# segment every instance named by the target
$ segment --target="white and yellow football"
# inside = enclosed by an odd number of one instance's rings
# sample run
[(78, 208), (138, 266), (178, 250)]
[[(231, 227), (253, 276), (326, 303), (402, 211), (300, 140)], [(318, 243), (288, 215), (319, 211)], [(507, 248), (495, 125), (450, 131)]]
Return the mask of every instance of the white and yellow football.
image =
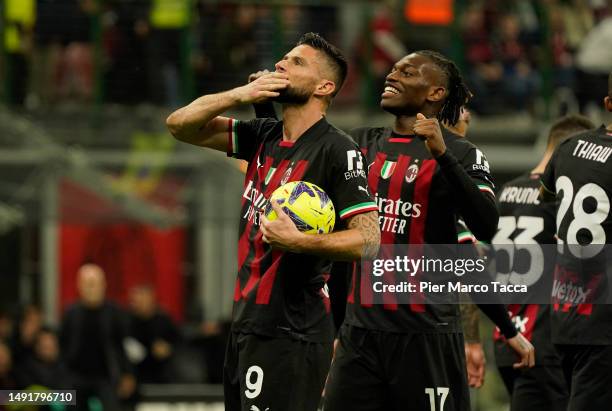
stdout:
[(292, 220), (300, 231), (309, 234), (322, 234), (332, 232), (335, 222), (335, 209), (331, 200), (324, 190), (312, 183), (304, 181), (293, 181), (285, 184), (279, 187), (273, 192), (265, 209), (265, 215), (268, 220), (275, 220), (277, 216), (270, 203), (274, 201), (281, 206), (283, 210)]

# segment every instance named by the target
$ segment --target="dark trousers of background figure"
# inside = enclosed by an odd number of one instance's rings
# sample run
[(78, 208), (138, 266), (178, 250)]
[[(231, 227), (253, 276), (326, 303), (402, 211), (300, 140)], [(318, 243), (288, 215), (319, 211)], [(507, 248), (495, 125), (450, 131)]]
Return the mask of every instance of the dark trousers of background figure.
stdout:
[(147, 71), (152, 102), (155, 104), (165, 105), (171, 107), (175, 107), (179, 105), (180, 101), (180, 88), (182, 51), (182, 30), (178, 29), (171, 29), (157, 30), (153, 29), (151, 33), (147, 47)]
[(29, 62), (27, 57), (21, 53), (7, 53), (6, 58), (7, 74), (9, 79), (6, 83), (7, 89), (7, 94), (6, 98), (8, 103), (13, 106), (23, 106), (26, 99), (29, 74)]
[(97, 398), (100, 402), (104, 411), (120, 411), (122, 408), (117, 393), (116, 385), (105, 379), (97, 378), (86, 378), (80, 377), (75, 385), (76, 393), (76, 411), (91, 411), (89, 407), (90, 399)]

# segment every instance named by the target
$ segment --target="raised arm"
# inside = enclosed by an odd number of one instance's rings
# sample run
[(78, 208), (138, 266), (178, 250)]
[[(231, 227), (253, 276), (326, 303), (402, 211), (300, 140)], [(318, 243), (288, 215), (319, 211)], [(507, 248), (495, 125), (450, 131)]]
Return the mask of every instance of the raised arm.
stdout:
[(252, 82), (225, 92), (203, 96), (195, 100), (188, 105), (173, 112), (166, 120), (166, 124), (172, 135), (178, 140), (192, 144), (222, 151), (227, 151), (228, 140), (227, 135), (229, 118), (220, 116), (223, 112), (242, 104), (249, 104), (261, 102), (279, 95), (279, 91), (287, 87), (289, 82), (285, 74), (275, 72), (264, 75)]
[(278, 216), (277, 220), (269, 221), (264, 218), (261, 227), (264, 241), (277, 248), (297, 252), (323, 256), (333, 260), (346, 261), (352, 261), (364, 258), (372, 258), (376, 256), (380, 245), (380, 231), (377, 211), (370, 211), (348, 218), (347, 223), (348, 229), (327, 234), (311, 235), (301, 233), (277, 204), (272, 203)]

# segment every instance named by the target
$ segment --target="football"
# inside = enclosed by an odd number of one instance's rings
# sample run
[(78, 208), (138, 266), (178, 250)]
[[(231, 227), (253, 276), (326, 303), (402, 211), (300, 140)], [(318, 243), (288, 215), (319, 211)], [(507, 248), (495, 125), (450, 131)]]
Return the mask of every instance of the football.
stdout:
[(292, 220), (300, 231), (309, 234), (320, 234), (332, 232), (335, 222), (335, 209), (331, 200), (324, 190), (312, 183), (304, 181), (293, 181), (285, 184), (279, 187), (273, 192), (265, 209), (265, 215), (267, 219), (271, 221), (277, 218), (276, 213), (272, 207), (270, 202), (274, 201), (281, 206), (283, 210)]

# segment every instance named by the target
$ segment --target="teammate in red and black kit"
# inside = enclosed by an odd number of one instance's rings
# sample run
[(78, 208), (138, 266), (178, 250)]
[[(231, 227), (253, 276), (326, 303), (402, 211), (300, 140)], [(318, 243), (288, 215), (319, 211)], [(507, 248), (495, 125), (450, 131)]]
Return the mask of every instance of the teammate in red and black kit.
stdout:
[[(343, 83), (346, 73), (346, 62), (338, 50), (319, 36), (309, 33), (276, 65), (276, 73), (269, 73), (246, 85), (223, 93), (204, 96), (172, 114), (167, 121), (172, 134), (180, 140), (205, 147), (220, 150), (249, 162), (242, 201), (238, 258), (239, 271), (235, 291), (232, 330), (225, 359), (224, 380), (226, 410), (316, 410), (330, 363), (333, 334), (325, 282), (331, 267), (330, 259), (355, 260), (376, 255), (380, 238), (376, 207), (367, 191), (366, 169), (361, 153), (351, 138), (328, 123), (324, 117), (325, 111)], [(303, 179), (316, 184), (328, 193), (334, 204), (343, 229), (330, 234), (304, 235), (277, 204), (272, 204), (279, 217), (271, 222), (260, 215), (270, 195), (280, 184)], [(238, 105), (264, 101), (271, 98), (283, 104), (283, 120), (257, 119), (245, 122), (218, 116), (223, 112)]]
[[(368, 183), (380, 209), (381, 244), (455, 244), (457, 240), (456, 222), (460, 214), (475, 235), (483, 240), (490, 239), (495, 232), (498, 218), (488, 164), (482, 152), (466, 140), (441, 129), (437, 119), (453, 125), (457, 122), (461, 106), (467, 102), (469, 94), (455, 65), (443, 56), (431, 51), (420, 51), (409, 55), (396, 63), (388, 76), (380, 107), (395, 116), (394, 126), (386, 128), (361, 128), (350, 133), (362, 149), (369, 166)], [(464, 346), (457, 304), (436, 305), (400, 304), (389, 295), (385, 304), (371, 304), (371, 279), (361, 275), (361, 270), (355, 269), (348, 300), (346, 316), (326, 387), (325, 411), (358, 410), (404, 410), (408, 408), (420, 410), (469, 410), (469, 403), (465, 367)], [(503, 305), (480, 306), (500, 327), (521, 358), (516, 367), (533, 365), (533, 347), (512, 325)]]
[[(551, 320), (552, 340), (561, 356), (562, 368), (570, 388), (568, 411), (597, 410), (609, 410), (612, 406), (612, 313), (612, 305), (599, 299), (610, 295), (610, 282), (609, 273), (612, 263), (609, 252), (604, 247), (612, 241), (612, 214), (610, 210), (612, 195), (612, 124), (582, 133), (562, 143), (554, 153), (542, 177), (542, 192), (544, 199), (556, 195), (556, 232), (561, 253), (557, 256), (552, 293), (553, 310)], [(604, 100), (605, 109), (612, 113), (612, 74), (610, 72), (608, 94)]]
[[(523, 333), (537, 349), (536, 354), (536, 366), (528, 370), (516, 370), (512, 367), (515, 355), (506, 345), (503, 337), (497, 329), (494, 334), (496, 364), (511, 398), (511, 411), (565, 411), (567, 407), (568, 393), (561, 368), (561, 361), (550, 339), (550, 304), (512, 304), (508, 307), (517, 330)], [(540, 202), (538, 198), (541, 176), (555, 149), (560, 143), (577, 133), (595, 128), (594, 124), (584, 116), (572, 115), (557, 120), (550, 129), (546, 151), (541, 161), (532, 171), (509, 182), (499, 190), (498, 205), (500, 216), (497, 233), (492, 242), (495, 245), (515, 244), (528, 251), (532, 250), (528, 244), (555, 244), (555, 207), (553, 202)], [(555, 261), (552, 252), (543, 252), (544, 261), (539, 272), (529, 271), (531, 291), (542, 295), (550, 295), (550, 284)], [(515, 279), (514, 282), (521, 283), (522, 279)]]

